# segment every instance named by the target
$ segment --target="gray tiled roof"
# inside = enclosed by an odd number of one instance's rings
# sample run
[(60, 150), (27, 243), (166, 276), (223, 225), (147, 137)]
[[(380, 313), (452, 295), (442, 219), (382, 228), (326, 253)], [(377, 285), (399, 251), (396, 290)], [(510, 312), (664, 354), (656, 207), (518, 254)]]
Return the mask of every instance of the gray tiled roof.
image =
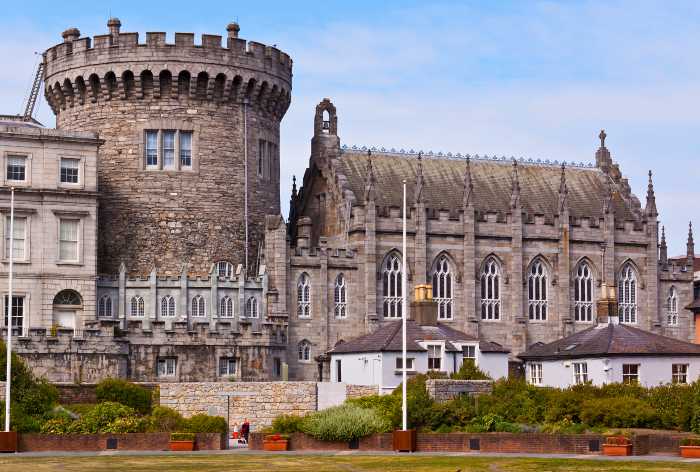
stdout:
[[(397, 352), (402, 350), (402, 339), (401, 320), (382, 322), (374, 332), (342, 343), (336, 346), (330, 353), (390, 352)], [(407, 320), (407, 350), (413, 352), (426, 351), (417, 341), (445, 341), (446, 351), (458, 351), (453, 342), (473, 342), (478, 341), (475, 337), (451, 328), (445, 324), (439, 323), (435, 326), (426, 326), (420, 325), (413, 320)], [(488, 343), (480, 342), (480, 349), (484, 352), (510, 352), (496, 343)]]
[(577, 358), (586, 357), (635, 356), (662, 356), (681, 355), (700, 356), (700, 345), (694, 344), (648, 332), (625, 324), (609, 324), (592, 327), (548, 344), (539, 343), (532, 345), (529, 349), (517, 356), (524, 360)]
[[(423, 195), (428, 208), (448, 210), (461, 210), (464, 186), (465, 160), (424, 156), (422, 162), (424, 181)], [(530, 215), (558, 215), (558, 194), (561, 177), (561, 167), (555, 165), (518, 162), (518, 171), (523, 211)], [(510, 204), (512, 177), (512, 161), (473, 159), (471, 163), (471, 171), (474, 188), (474, 204), (477, 211), (506, 213), (510, 211)], [(417, 156), (372, 152), (372, 164), (377, 186), (376, 201), (377, 206), (402, 207), (401, 181), (407, 179), (407, 198), (410, 203), (415, 201), (414, 191), (418, 166)], [(602, 218), (603, 203), (608, 191), (608, 176), (595, 167), (565, 167), (570, 215), (574, 217)], [(366, 151), (343, 150), (337, 164), (339, 173), (345, 176), (348, 186), (359, 203), (363, 203), (364, 191), (367, 180), (368, 157)], [(626, 220), (635, 220), (635, 212), (619, 193), (614, 191), (613, 208), (617, 217)]]

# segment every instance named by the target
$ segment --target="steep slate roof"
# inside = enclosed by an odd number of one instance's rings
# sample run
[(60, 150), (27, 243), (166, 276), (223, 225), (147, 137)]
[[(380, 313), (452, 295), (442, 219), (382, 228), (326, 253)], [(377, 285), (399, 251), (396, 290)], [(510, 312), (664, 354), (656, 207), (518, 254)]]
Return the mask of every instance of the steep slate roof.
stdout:
[[(424, 180), (423, 197), (428, 208), (447, 210), (462, 208), (466, 159), (424, 156), (422, 160)], [(377, 206), (402, 207), (401, 181), (407, 179), (407, 199), (410, 205), (415, 201), (414, 191), (418, 165), (417, 156), (383, 152), (372, 152), (373, 171), (376, 179), (376, 202)], [(476, 210), (483, 212), (490, 211), (504, 213), (509, 213), (513, 170), (512, 160), (491, 160), (483, 159), (471, 159), (471, 171), (474, 188), (474, 203)], [(518, 172), (523, 210), (528, 214), (558, 215), (558, 194), (561, 176), (561, 167), (556, 165), (518, 162)], [(568, 201), (571, 217), (603, 217), (603, 202), (607, 194), (609, 177), (598, 168), (566, 167), (566, 181), (568, 189)], [(367, 179), (368, 157), (366, 151), (343, 149), (337, 162), (338, 172), (347, 178), (347, 184), (359, 203), (363, 203)], [(620, 194), (614, 191), (613, 206), (616, 217), (625, 220), (637, 219)]]
[[(379, 352), (400, 352), (402, 348), (402, 322), (398, 321), (385, 321), (373, 332), (340, 344), (330, 351), (331, 354), (346, 353)], [(475, 337), (453, 329), (439, 322), (436, 326), (428, 326), (420, 325), (413, 320), (407, 320), (407, 351), (414, 352), (423, 352), (427, 350), (419, 345), (417, 341), (445, 341), (445, 351), (461, 352), (452, 342), (473, 342), (478, 341)], [(496, 343), (483, 342), (479, 344), (481, 352), (510, 352)]]
[(579, 332), (548, 344), (536, 343), (517, 357), (525, 360), (568, 359), (587, 357), (636, 356), (670, 356), (674, 355), (693, 356), (700, 356), (700, 345), (694, 344), (648, 332), (628, 325), (611, 323), (606, 325), (599, 325)]

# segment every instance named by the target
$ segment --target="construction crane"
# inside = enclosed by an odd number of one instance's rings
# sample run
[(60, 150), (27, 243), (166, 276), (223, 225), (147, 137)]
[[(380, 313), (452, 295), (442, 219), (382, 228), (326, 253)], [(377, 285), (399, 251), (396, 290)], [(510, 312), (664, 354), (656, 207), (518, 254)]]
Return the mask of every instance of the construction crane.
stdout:
[(23, 117), (23, 120), (27, 122), (32, 121), (32, 117), (38, 96), (41, 87), (43, 71), (44, 67), (44, 62), (40, 61), (38, 64), (37, 70), (27, 102)]

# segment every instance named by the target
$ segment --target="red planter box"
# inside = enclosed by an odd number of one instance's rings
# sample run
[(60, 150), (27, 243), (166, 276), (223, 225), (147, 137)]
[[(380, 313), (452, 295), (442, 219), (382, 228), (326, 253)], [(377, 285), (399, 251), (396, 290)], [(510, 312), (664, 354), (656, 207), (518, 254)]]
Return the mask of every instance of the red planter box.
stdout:
[(397, 430), (393, 431), (392, 444), (393, 442), (393, 450), (401, 452), (416, 452), (416, 430), (412, 429), (410, 430)]
[(284, 439), (279, 439), (277, 440), (263, 440), (263, 451), (288, 451), (288, 440)]
[(0, 452), (18, 452), (18, 439), (17, 432), (13, 431), (8, 432), (0, 432)]
[(623, 445), (613, 444), (604, 444), (602, 447), (604, 455), (609, 456), (630, 456), (632, 452), (632, 445), (630, 444)]
[(700, 458), (700, 446), (680, 446), (680, 451), (681, 457), (688, 458)]
[(184, 441), (186, 440), (175, 441), (171, 440), (169, 443), (169, 447), (171, 451), (194, 451), (194, 441)]

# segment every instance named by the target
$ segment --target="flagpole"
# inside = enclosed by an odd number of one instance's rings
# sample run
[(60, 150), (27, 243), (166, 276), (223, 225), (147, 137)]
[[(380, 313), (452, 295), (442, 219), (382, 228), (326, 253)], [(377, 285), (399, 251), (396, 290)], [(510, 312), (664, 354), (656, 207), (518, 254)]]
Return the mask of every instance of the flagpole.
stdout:
[(407, 337), (406, 333), (407, 317), (407, 277), (406, 236), (406, 180), (403, 180), (403, 225), (402, 248), (402, 285), (402, 294), (403, 298), (402, 303), (402, 424), (404, 432), (408, 429), (407, 424), (407, 362), (406, 353)]
[(12, 302), (13, 280), (13, 262), (14, 256), (13, 252), (14, 230), (14, 186), (11, 190), (9, 241), (9, 262), (8, 285), (8, 296), (6, 304), (5, 302), (6, 318), (7, 339), (6, 348), (6, 374), (5, 397), (5, 431), (10, 433), (10, 414), (11, 392), (11, 354), (12, 350), (11, 346), (12, 342)]

